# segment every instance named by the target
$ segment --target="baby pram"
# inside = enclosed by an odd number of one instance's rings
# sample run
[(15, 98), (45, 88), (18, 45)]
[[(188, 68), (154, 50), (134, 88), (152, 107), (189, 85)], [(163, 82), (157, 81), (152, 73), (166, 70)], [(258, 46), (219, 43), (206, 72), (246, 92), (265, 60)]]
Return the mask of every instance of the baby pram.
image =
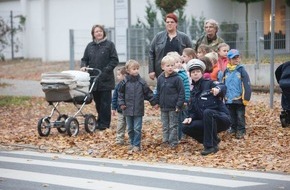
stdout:
[[(42, 89), (45, 94), (46, 100), (52, 108), (50, 115), (42, 118), (38, 121), (38, 132), (40, 136), (49, 136), (51, 128), (56, 128), (59, 133), (63, 133), (67, 132), (68, 136), (77, 136), (79, 132), (79, 125), (84, 124), (86, 132), (91, 133), (96, 130), (97, 124), (96, 117), (92, 114), (85, 114), (81, 111), (85, 105), (91, 103), (93, 98), (91, 94), (92, 90), (98, 79), (101, 73), (100, 69), (87, 68), (87, 70), (93, 70), (95, 75), (93, 76), (86, 72), (71, 70), (61, 72), (47, 73), (43, 73), (41, 81)], [(63, 114), (57, 109), (61, 102), (72, 103), (77, 109), (76, 113), (71, 116), (66, 115), (68, 114)], [(58, 114), (55, 121), (51, 121), (54, 114)], [(83, 118), (83, 123), (80, 123), (77, 117)], [(93, 80), (92, 85), (90, 85), (90, 80)]]
[(275, 73), (276, 79), (282, 91), (281, 100), (281, 106), (283, 110), (281, 111), (280, 118), (281, 123), (283, 128), (288, 127), (290, 127), (290, 61), (289, 61), (282, 64), (276, 69)]

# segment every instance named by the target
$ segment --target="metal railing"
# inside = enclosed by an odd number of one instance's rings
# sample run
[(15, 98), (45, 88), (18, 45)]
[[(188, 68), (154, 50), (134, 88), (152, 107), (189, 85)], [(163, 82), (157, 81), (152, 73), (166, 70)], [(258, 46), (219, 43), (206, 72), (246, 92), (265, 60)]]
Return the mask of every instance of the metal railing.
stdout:
[[(248, 63), (269, 63), (270, 57), (270, 32), (264, 32), (265, 24), (269, 26), (269, 23), (265, 23), (261, 21), (256, 21), (248, 22), (248, 40), (246, 40), (246, 23), (222, 23), (220, 26), (220, 30), (217, 34), (220, 36), (229, 44), (231, 48), (239, 49), (242, 55), (244, 60)], [(127, 53), (127, 59), (135, 59), (142, 63), (147, 63), (149, 45), (151, 41), (155, 34), (164, 29), (158, 28), (150, 28), (148, 31), (144, 28), (129, 27), (127, 31)], [(283, 56), (286, 60), (290, 58), (286, 56), (290, 54), (290, 20), (287, 20), (278, 22), (283, 22), (286, 28), (282, 31), (275, 32), (274, 42), (275, 54), (278, 58), (274, 62), (279, 62), (283, 61)], [(75, 59), (77, 60), (80, 59), (80, 53), (82, 54), (87, 43), (89, 39), (88, 35), (84, 36), (80, 35), (81, 31), (74, 30), (74, 47), (69, 47), (74, 50)], [(185, 27), (179, 27), (179, 30), (183, 31), (189, 34), (189, 29)], [(114, 29), (110, 29), (110, 31), (114, 31)], [(193, 39), (193, 43), (194, 41), (197, 39)]]
[(21, 23), (21, 22), (24, 17), (17, 12), (9, 11), (1, 11), (0, 22), (0, 59), (4, 60), (5, 59), (10, 59), (19, 58), (23, 57), (23, 23)]

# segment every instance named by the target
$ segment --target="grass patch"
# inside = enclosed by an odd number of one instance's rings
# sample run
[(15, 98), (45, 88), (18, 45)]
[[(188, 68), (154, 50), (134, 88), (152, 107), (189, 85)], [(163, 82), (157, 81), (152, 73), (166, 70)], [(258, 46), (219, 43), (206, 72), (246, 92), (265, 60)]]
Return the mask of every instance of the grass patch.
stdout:
[(32, 98), (25, 96), (0, 96), (0, 106), (4, 106), (19, 105), (27, 104), (27, 102)]
[(11, 84), (5, 83), (0, 83), (0, 87), (4, 88), (8, 86), (11, 86)]

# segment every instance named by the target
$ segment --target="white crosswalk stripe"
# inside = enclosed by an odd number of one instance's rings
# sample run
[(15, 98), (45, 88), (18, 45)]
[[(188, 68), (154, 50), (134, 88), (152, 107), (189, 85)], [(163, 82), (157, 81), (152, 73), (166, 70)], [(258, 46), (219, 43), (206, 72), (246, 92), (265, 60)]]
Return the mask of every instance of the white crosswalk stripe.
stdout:
[[(289, 175), (270, 174), (266, 173), (239, 171), (229, 170), (207, 169), (195, 167), (175, 166), (163, 164), (150, 164), (116, 160), (100, 159), (51, 154), (24, 151), (6, 152), (1, 151), (0, 154), (0, 178), (28, 181), (39, 183), (44, 183), (63, 186), (65, 181), (65, 186), (69, 187), (73, 187), (81, 189), (102, 189), (114, 189), (155, 190), (172, 189), (165, 187), (154, 187), (150, 185), (146, 186), (143, 184), (131, 184), (127, 181), (119, 182), (121, 181), (116, 182), (111, 179), (107, 181), (96, 177), (92, 178), (88, 178), (77, 176), (62, 175), (32, 171), (25, 171), (14, 168), (8, 168), (3, 166), (6, 164), (19, 164), (29, 168), (38, 167), (45, 167), (54, 168), (92, 172), (96, 174), (106, 174), (123, 175), (129, 177), (136, 177), (141, 179), (154, 180), (165, 180), (168, 182), (173, 182), (195, 184), (206, 185), (218, 187), (233, 188), (254, 187), (268, 184), (264, 181), (268, 179), (275, 180), (290, 181)], [(212, 175), (219, 174), (226, 176), (225, 178), (208, 176), (207, 173)], [(254, 180), (259, 178), (260, 179), (265, 179), (263, 182)], [(196, 173), (206, 174), (204, 175), (193, 175)], [(240, 179), (234, 178), (231, 176), (239, 176)], [(118, 163), (118, 167), (114, 166)]]
[(61, 176), (57, 175), (45, 174), (33, 172), (29, 172), (16, 170), (4, 169), (0, 169), (0, 176), (3, 177), (13, 179), (30, 181), (48, 184), (61, 185), (65, 184), (66, 186), (70, 187), (86, 189), (91, 189), (93, 190), (97, 188), (101, 190), (121, 189), (148, 190), (164, 190), (166, 189), (148, 187), (144, 187), (124, 184), (112, 182), (103, 182), (105, 181), (87, 179), (74, 177)]
[(161, 179), (171, 180), (175, 180), (184, 182), (204, 184), (209, 184), (209, 182), (217, 186), (232, 187), (239, 187), (246, 186), (261, 185), (261, 183), (250, 182), (235, 180), (237, 181), (221, 179), (216, 179), (205, 177), (191, 176), (187, 175), (164, 173), (160, 172), (142, 171), (142, 173), (136, 170), (128, 169), (121, 169), (109, 167), (99, 166), (95, 166), (80, 164), (76, 164), (66, 163), (65, 165), (61, 162), (57, 162), (43, 161), (30, 159), (30, 160), (18, 158), (8, 157), (1, 157), (0, 155), (0, 160), (5, 162), (22, 163), (22, 164), (37, 165), (57, 167), (64, 168), (72, 168), (76, 169), (93, 171), (98, 172), (114, 173), (117, 174), (130, 175), (134, 174), (134, 176), (145, 177), (151, 177)]

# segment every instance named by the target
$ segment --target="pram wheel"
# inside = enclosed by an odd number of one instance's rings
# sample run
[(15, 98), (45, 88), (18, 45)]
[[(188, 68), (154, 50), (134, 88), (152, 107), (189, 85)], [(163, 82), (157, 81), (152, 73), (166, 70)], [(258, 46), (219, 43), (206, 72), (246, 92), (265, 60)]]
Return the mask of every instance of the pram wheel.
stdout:
[(41, 118), (38, 122), (38, 134), (41, 136), (48, 136), (50, 134), (51, 126), (50, 122), (48, 117), (43, 117), (45, 118)]
[(86, 116), (85, 114), (85, 119), (84, 123), (85, 129), (87, 133), (92, 133), (96, 130), (97, 124), (97, 122), (95, 116), (91, 114), (87, 114)]
[(69, 136), (77, 136), (79, 132), (79, 123), (76, 118), (72, 117), (70, 117), (66, 119), (65, 123), (65, 127), (67, 132)]
[(61, 133), (65, 133), (66, 131), (66, 129), (64, 125), (65, 121), (68, 117), (67, 115), (63, 114), (61, 115), (59, 115), (57, 119), (57, 120), (59, 123), (63, 123), (61, 126), (57, 127), (58, 132)]

